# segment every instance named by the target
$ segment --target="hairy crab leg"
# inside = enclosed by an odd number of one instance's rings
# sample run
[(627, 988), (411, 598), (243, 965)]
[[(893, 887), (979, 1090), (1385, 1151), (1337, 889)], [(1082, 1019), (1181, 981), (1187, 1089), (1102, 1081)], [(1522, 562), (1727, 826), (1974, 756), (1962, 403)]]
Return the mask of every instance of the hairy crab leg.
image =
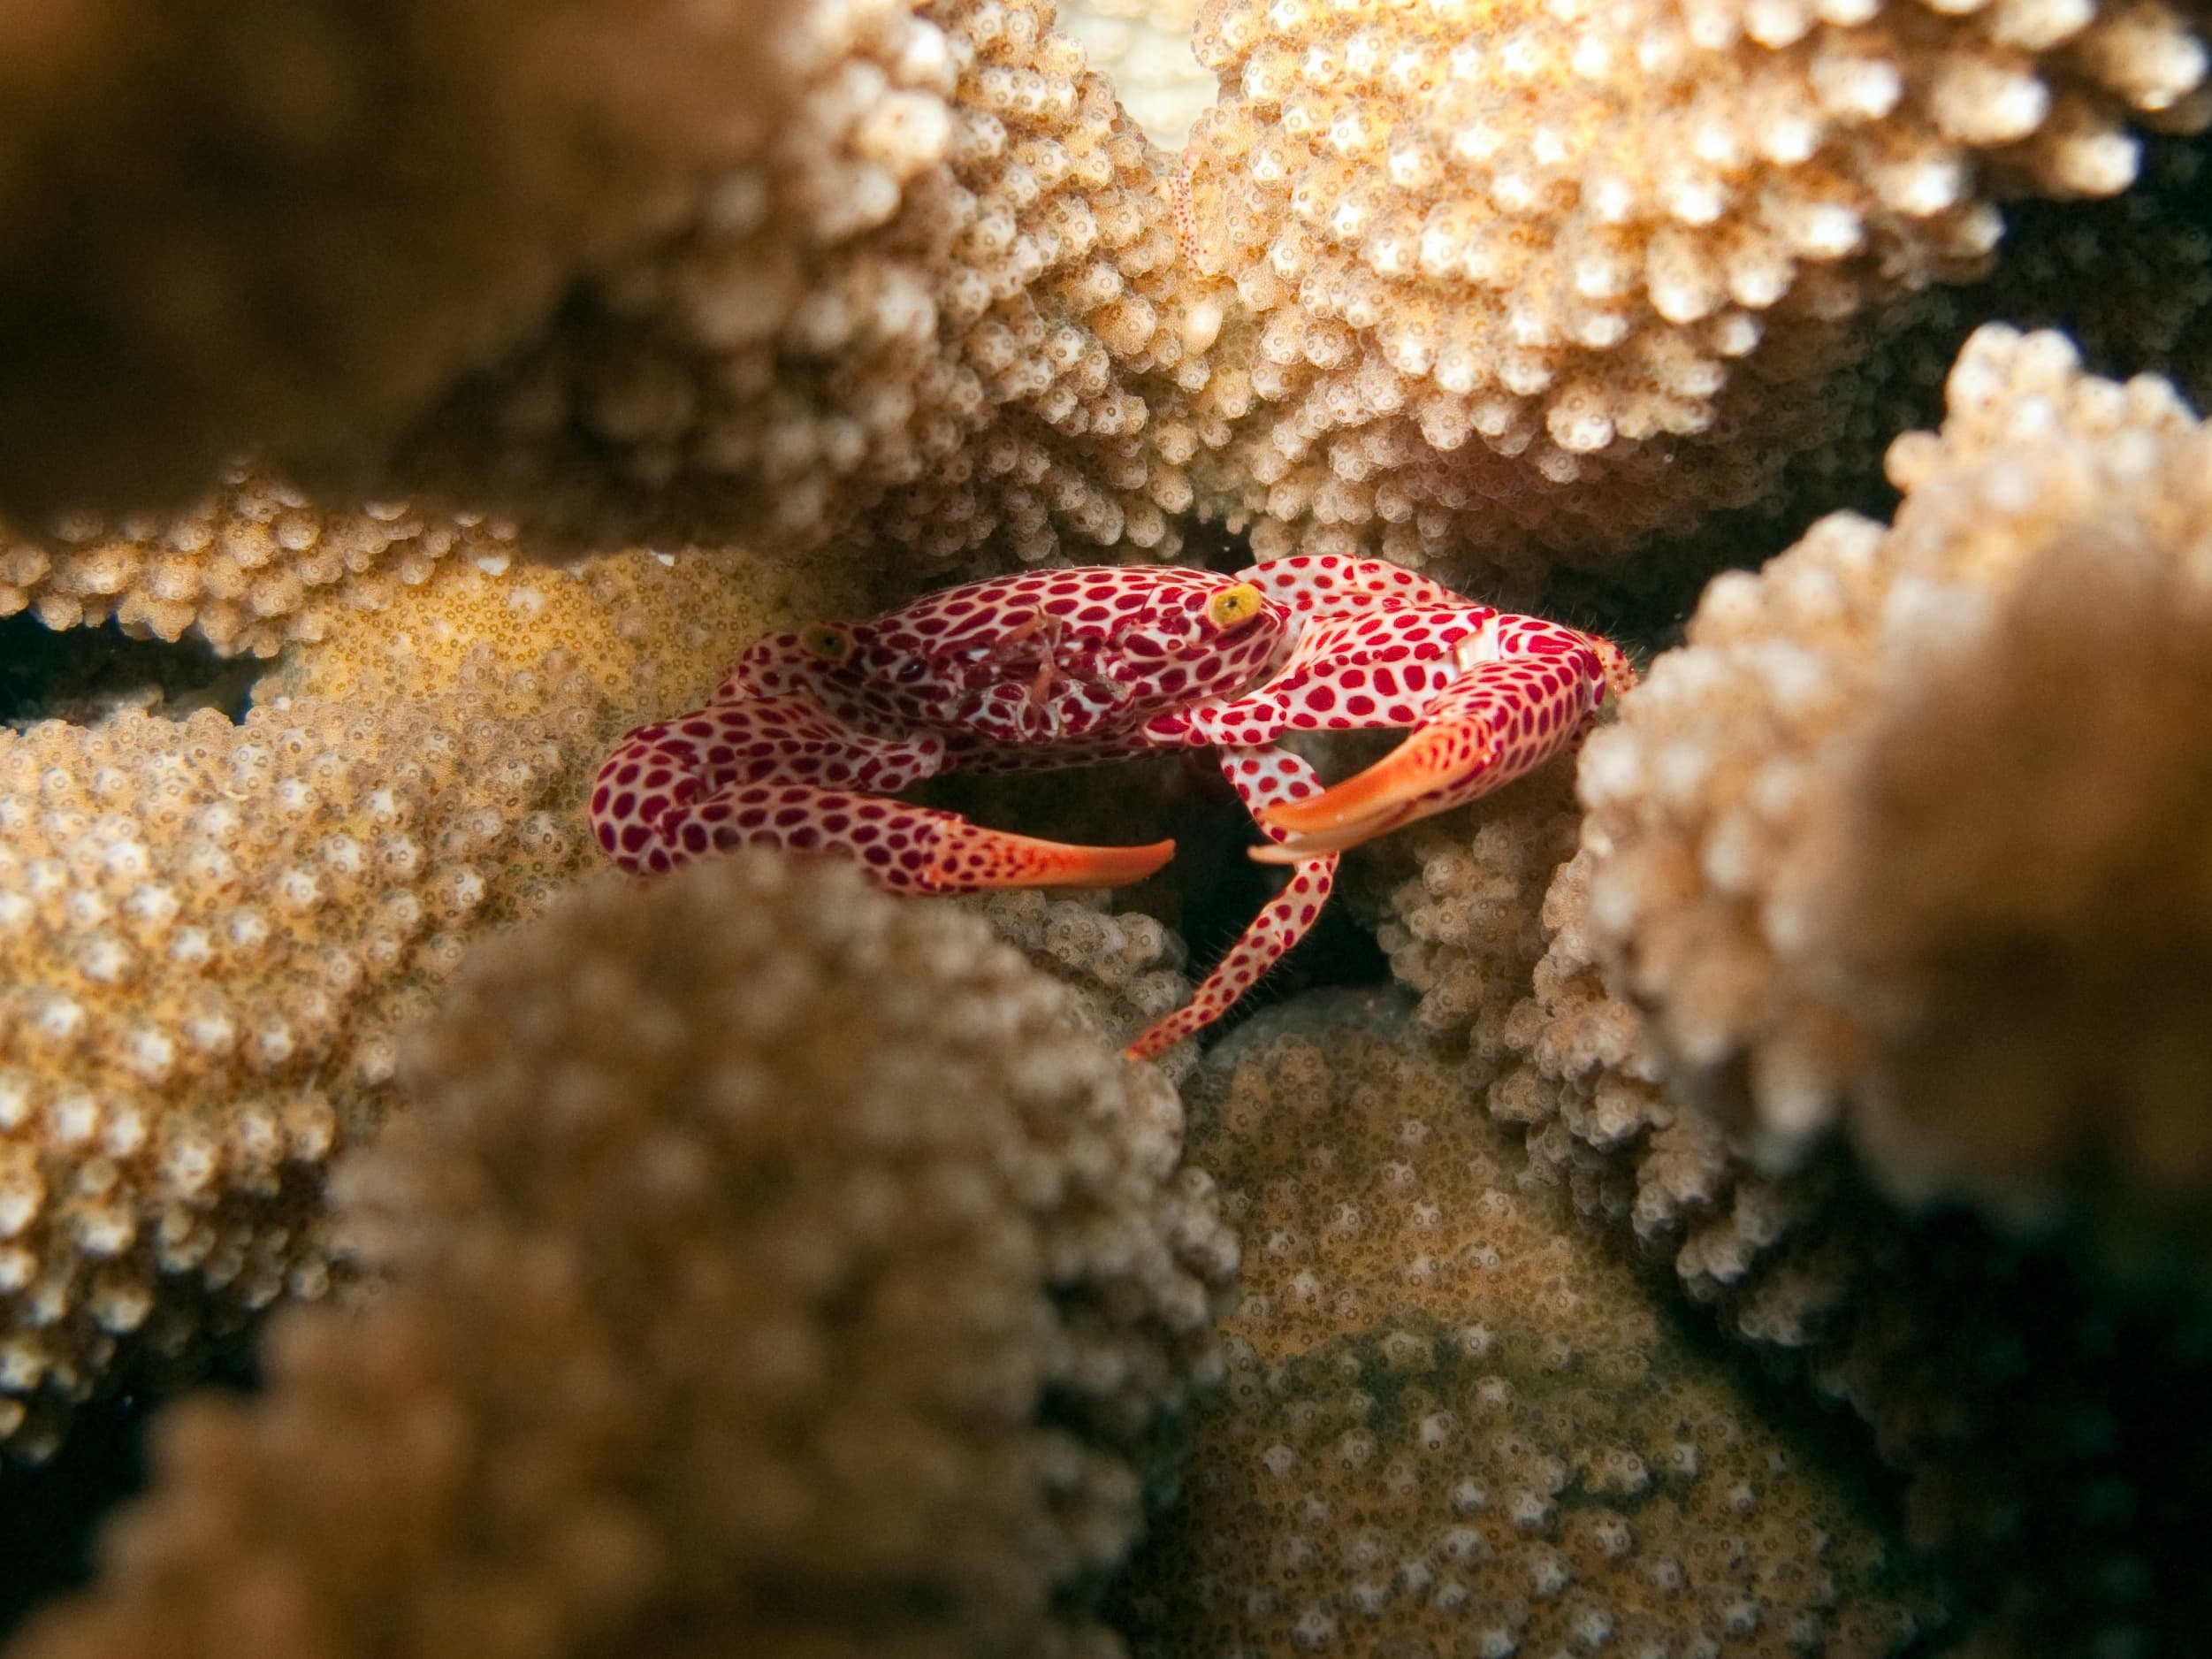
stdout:
[[(1297, 860), (1287, 886), (1263, 907), (1184, 1006), (1156, 1021), (1126, 1047), (1125, 1054), (1134, 1060), (1153, 1058), (1218, 1020), (1309, 931), (1332, 887), (1339, 855), (1325, 852)], [(1270, 745), (1222, 751), (1222, 769), (1255, 817), (1268, 805), (1299, 800), (1321, 791), (1321, 780), (1304, 759)]]
[(1564, 648), (1504, 656), (1477, 665), (1431, 702), (1418, 725), (1393, 752), (1362, 772), (1325, 791), (1270, 806), (1258, 815), (1275, 845), (1251, 849), (1255, 860), (1278, 863), (1356, 845), (1409, 822), (1449, 809), (1500, 788), (1574, 745), (1607, 692), (1613, 663), (1585, 638), (1552, 624), (1540, 624), (1572, 639)]
[(589, 808), (595, 837), (615, 865), (636, 874), (660, 873), (698, 856), (745, 844), (841, 854), (857, 862), (879, 885), (901, 892), (948, 893), (1009, 886), (1112, 886), (1143, 878), (1172, 857), (1172, 841), (1133, 847), (1084, 847), (989, 830), (948, 812), (881, 799), (876, 791), (895, 790), (935, 774), (944, 763), (945, 745), (936, 734), (893, 739), (854, 732), (804, 700), (736, 696), (630, 732), (602, 765)]

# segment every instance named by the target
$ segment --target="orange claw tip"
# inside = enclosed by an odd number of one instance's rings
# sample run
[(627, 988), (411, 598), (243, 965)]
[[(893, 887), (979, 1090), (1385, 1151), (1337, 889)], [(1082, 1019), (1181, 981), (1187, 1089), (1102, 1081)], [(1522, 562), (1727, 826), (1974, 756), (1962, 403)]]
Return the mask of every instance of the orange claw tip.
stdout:
[(1153, 874), (1172, 859), (1175, 845), (1171, 839), (1138, 846), (1107, 847), (1057, 843), (964, 823), (949, 831), (930, 875), (942, 891), (1053, 886), (1109, 887), (1137, 882)]
[(1453, 781), (1448, 764), (1449, 745), (1438, 740), (1436, 734), (1417, 732), (1388, 755), (1351, 778), (1304, 799), (1275, 803), (1255, 814), (1265, 828), (1304, 842), (1308, 852), (1340, 849), (1378, 835), (1401, 820), (1401, 809)]

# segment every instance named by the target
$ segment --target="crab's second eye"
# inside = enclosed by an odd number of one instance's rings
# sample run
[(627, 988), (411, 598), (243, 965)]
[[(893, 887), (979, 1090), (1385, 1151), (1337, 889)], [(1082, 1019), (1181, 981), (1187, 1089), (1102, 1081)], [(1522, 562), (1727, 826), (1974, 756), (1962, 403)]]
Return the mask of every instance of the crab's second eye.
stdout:
[(1240, 583), (1216, 592), (1208, 599), (1205, 614), (1209, 623), (1216, 631), (1225, 632), (1237, 629), (1259, 615), (1265, 604), (1264, 596), (1257, 586), (1249, 583)]
[(798, 635), (801, 646), (812, 656), (834, 665), (842, 665), (850, 657), (853, 646), (851, 637), (845, 630), (828, 624), (812, 624), (802, 629)]

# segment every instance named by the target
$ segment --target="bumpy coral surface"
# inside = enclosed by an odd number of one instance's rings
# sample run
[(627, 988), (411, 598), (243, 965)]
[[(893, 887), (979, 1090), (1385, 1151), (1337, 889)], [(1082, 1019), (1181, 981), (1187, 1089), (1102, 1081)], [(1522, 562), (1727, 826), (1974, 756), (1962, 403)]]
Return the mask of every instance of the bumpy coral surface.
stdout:
[(375, 443), (436, 390), (545, 319), (572, 278), (659, 233), (696, 201), (712, 171), (759, 145), (782, 100), (763, 35), (787, 6), (771, 0), (496, 0), (461, 6), (412, 0), (364, 9), (333, 0), (52, 0), (0, 19), (0, 501), (28, 517), (92, 499), (119, 508), (159, 506), (198, 490), (217, 462), (248, 442), (317, 451)]
[[(1029, 889), (974, 896), (957, 902), (983, 918), (1000, 937), (1077, 992), (1078, 1021), (1120, 1047), (1187, 998), (1191, 984), (1182, 969), (1185, 954), (1182, 940), (1158, 919), (1140, 910), (1114, 907), (1106, 895), (1087, 903), (1080, 896), (1051, 896)], [(1171, 1075), (1186, 1068), (1196, 1054), (1188, 1044), (1159, 1062)]]
[(0, 734), (0, 1438), (31, 1456), (50, 1446), (64, 1406), (99, 1382), (126, 1338), (177, 1342), (203, 1312), (233, 1313), (323, 1282), (325, 1252), (310, 1203), (327, 1160), (388, 1109), (397, 1030), (419, 1014), (472, 934), (541, 908), (561, 884), (598, 862), (579, 818), (588, 779), (613, 734), (649, 709), (700, 693), (726, 656), (763, 626), (790, 617), (767, 566), (738, 576), (635, 555), (568, 576), (535, 565), (504, 580), (458, 562), (263, 684), (241, 725), (204, 709), (182, 721), (132, 710), (87, 727), (52, 721)]
[(426, 581), (434, 561), (457, 557), (487, 568), (503, 568), (515, 553), (512, 532), (473, 516), (425, 515), (402, 501), (337, 510), (261, 471), (234, 465), (219, 488), (182, 513), (107, 516), (87, 510), (57, 515), (41, 537), (0, 535), (0, 615), (29, 608), (49, 627), (58, 629), (115, 621), (127, 632), (175, 641), (190, 630), (222, 652), (272, 655), (287, 643), (323, 639), (350, 609), (382, 609), (403, 589)]
[(1695, 4), (1628, 0), (1507, 7), (1334, 5), (1211, 0), (1199, 26), (1200, 56), (1223, 76), (1222, 103), (1198, 123), (1184, 165), (1196, 270), (1236, 285), (1254, 323), (1224, 331), (1215, 387), (1260, 401), (1212, 485), (1256, 518), (1255, 547), (1369, 547), (1527, 586), (1553, 558), (1590, 562), (1671, 522), (1751, 498), (1774, 462), (1823, 433), (1818, 378), (1866, 348), (1857, 314), (1929, 280), (1975, 274), (1999, 239), (1994, 191), (2102, 195), (2128, 184), (2136, 162), (2125, 120), (2195, 123), (2206, 53), (2185, 19), (2158, 5)]
[[(2200, 1317), (2117, 1301), (2063, 1252), (2018, 1250), (1956, 1212), (1914, 1220), (1884, 1200), (1835, 1148), (1784, 1177), (1762, 1174), (1693, 1103), (1667, 1095), (1644, 1022), (1600, 975), (1590, 892), (1595, 852), (1585, 850), (1560, 869), (1543, 901), (1549, 942), (1528, 997), (1508, 1014), (1487, 1101), (1493, 1117), (1522, 1126), (1534, 1169), (1571, 1194), (1579, 1212), (1618, 1226), (1674, 1270), (1731, 1334), (1865, 1418), (1883, 1458), (1905, 1474), (1911, 1541), (1935, 1555), (1976, 1607), (1974, 1652), (1995, 1655), (2186, 1651), (2209, 1616), (2194, 1539), (2206, 1526), (2212, 1474), (2194, 1450), (2203, 1390), (2212, 1385)], [(1447, 960), (1454, 947), (1431, 936), (1427, 952)]]
[(1662, 659), (1615, 729), (1594, 740), (1583, 778), (1597, 846), (1590, 914), (1628, 993), (1644, 1008), (1675, 1089), (1742, 1114), (1781, 1151), (1843, 1115), (1864, 1153), (1910, 1196), (1963, 1186), (2008, 1209), (2075, 1200), (2139, 1225), (2169, 1204), (2201, 1235), (2211, 1195), (2212, 1043), (2186, 990), (2212, 970), (2212, 873), (2189, 828), (2212, 799), (2212, 705), (2201, 668), (2212, 631), (2212, 442), (2160, 380), (2117, 385), (2083, 375), (2060, 337), (1983, 331), (1960, 357), (1943, 432), (1900, 439), (1890, 468), (1905, 497), (1893, 529), (1838, 515), (1763, 572), (1716, 581), (1691, 624), (1689, 649)]
[[(2062, 1250), (2015, 1250), (1966, 1217), (1901, 1213), (1832, 1143), (1785, 1176), (1760, 1173), (1706, 1107), (1780, 1131), (1757, 1056), (1848, 1018), (1851, 1125), (1899, 1132), (1880, 1167), (1918, 1186), (1937, 1168), (2016, 1212), (2025, 1190), (2057, 1191), (2120, 1240), (2129, 1215), (2154, 1220), (2167, 1260), (2199, 1250), (2189, 1128), (2201, 1119), (2201, 1030), (2164, 989), (2204, 982), (2194, 847), (2179, 845), (2201, 788), (2202, 560), (2190, 534), (2205, 471), (2195, 426), (2161, 386), (2091, 381), (2054, 338), (1982, 335), (1955, 379), (1953, 423), (1899, 452), (1909, 498), (1895, 529), (1836, 519), (1760, 577), (1723, 578), (1683, 651), (1663, 655), (1584, 760), (1592, 825), (1575, 857), (1572, 807), (1556, 798), (1516, 820), (1439, 821), (1384, 936), (1432, 1027), (1460, 1031), (1492, 1117), (1522, 1126), (1534, 1169), (1672, 1265), (1732, 1334), (1788, 1363), (1867, 1419), (1882, 1456), (1906, 1474), (1913, 1540), (1940, 1553), (1985, 1612), (1987, 1652), (2088, 1653), (2193, 1640), (2206, 1614), (2191, 1548), (2210, 1486), (2187, 1447), (2206, 1372), (2195, 1316), (2117, 1302)], [(1728, 1013), (1749, 1057), (1694, 1068), (1682, 1062), (1687, 1010)], [(1632, 915), (1677, 953), (1664, 976), (1608, 982)], [(1517, 1005), (1489, 990), (1527, 963), (1501, 943), (1542, 892), (1541, 960)], [(1843, 999), (1808, 1020), (1807, 987)]]
[(1203, 1184), (1173, 1176), (1182, 1113), (1169, 1087), (1065, 1023), (1062, 992), (968, 916), (868, 894), (851, 870), (748, 853), (644, 888), (609, 877), (479, 958), (425, 1032), (409, 1066), (417, 1107), (349, 1180), (347, 1221), (397, 1283), (362, 1315), (306, 1310), (279, 1329), (265, 1399), (185, 1407), (167, 1426), (157, 1495), (121, 1530), (100, 1592), (21, 1644), (23, 1655), (510, 1654), (1109, 1655), (1113, 1648), (1082, 1610), (1082, 1589), (1133, 1537), (1159, 1418), (1209, 1365), (1210, 1308), (1235, 1259)]
[(1266, 1652), (1876, 1654), (1895, 1652), (1918, 1628), (1910, 1575), (1837, 1471), (1764, 1420), (1756, 1400), (1669, 1324), (1635, 1269), (1578, 1222), (1560, 1189), (1525, 1181), (1523, 1152), (1400, 1024), (1366, 1009), (1326, 1011), (1327, 998), (1284, 1009), (1210, 1057), (1193, 1087), (1192, 1157), (1213, 1172), (1246, 1243), (1245, 1299), (1229, 1320), (1230, 1387), (1201, 1411), (1185, 1492), (1129, 1593), (1136, 1650), (1162, 1655)]
[(954, 0), (920, 8), (892, 0), (809, 6), (781, 39), (776, 72), (797, 88), (797, 104), (759, 162), (727, 172), (683, 237), (599, 282), (541, 346), (497, 371), (432, 424), (414, 461), (469, 501), (492, 495), (527, 522), (583, 535), (727, 536), (804, 550), (857, 529), (940, 565), (987, 541), (1026, 560), (1072, 545), (1162, 555), (1177, 546), (1167, 516), (1188, 504), (1188, 484), (1146, 437), (1152, 413), (1132, 377), (1171, 374), (1186, 356), (1170, 210), (1144, 141), (1074, 42), (1052, 32), (1049, 0)]

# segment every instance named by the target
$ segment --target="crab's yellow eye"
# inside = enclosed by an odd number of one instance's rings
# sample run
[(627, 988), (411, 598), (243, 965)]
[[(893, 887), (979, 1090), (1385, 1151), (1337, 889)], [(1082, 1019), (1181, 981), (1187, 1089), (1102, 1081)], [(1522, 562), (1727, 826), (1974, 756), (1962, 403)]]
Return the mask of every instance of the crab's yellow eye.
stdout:
[(1264, 596), (1257, 586), (1249, 583), (1240, 583), (1216, 592), (1207, 600), (1206, 613), (1208, 622), (1216, 631), (1224, 632), (1236, 629), (1257, 616), (1264, 607)]
[(814, 657), (834, 665), (842, 665), (850, 659), (853, 647), (852, 638), (845, 630), (830, 624), (812, 624), (800, 630), (799, 640), (803, 648)]

